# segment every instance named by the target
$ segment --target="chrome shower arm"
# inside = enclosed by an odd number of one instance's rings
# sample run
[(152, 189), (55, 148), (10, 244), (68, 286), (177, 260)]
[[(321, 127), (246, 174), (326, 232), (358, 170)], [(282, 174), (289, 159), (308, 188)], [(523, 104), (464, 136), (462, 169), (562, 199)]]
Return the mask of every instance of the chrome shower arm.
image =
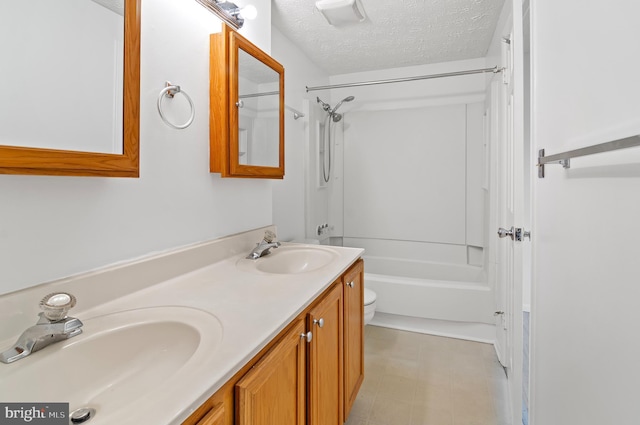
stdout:
[(329, 112), (331, 115), (330, 109), (331, 111), (331, 109), (330, 105), (324, 102), (318, 97), (317, 98), (317, 103), (319, 103), (323, 106), (322, 107), (325, 112)]

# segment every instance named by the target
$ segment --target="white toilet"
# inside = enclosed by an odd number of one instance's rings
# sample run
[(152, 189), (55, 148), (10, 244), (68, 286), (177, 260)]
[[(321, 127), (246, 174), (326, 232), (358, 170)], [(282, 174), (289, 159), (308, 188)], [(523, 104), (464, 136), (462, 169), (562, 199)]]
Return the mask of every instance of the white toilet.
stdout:
[(369, 324), (374, 316), (376, 307), (376, 300), (377, 296), (375, 292), (369, 289), (364, 288), (364, 323), (365, 325)]

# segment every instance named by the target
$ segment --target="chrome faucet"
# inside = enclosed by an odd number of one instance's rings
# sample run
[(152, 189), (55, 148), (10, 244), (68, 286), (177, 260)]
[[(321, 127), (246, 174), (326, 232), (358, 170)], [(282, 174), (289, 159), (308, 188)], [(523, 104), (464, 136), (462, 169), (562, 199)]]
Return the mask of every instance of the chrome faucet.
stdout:
[(0, 354), (0, 361), (4, 363), (11, 363), (27, 356), (32, 353), (40, 350), (51, 344), (73, 337), (82, 333), (82, 328), (83, 324), (79, 319), (67, 316), (68, 310), (76, 305), (76, 300), (73, 295), (66, 293), (53, 293), (44, 297), (40, 303), (40, 308), (45, 310), (39, 314), (40, 318), (37, 323), (24, 331), (12, 348), (5, 351)]
[(276, 248), (280, 246), (280, 242), (276, 241), (276, 235), (271, 231), (267, 230), (262, 241), (255, 245), (256, 246), (246, 258), (255, 260), (270, 253), (271, 248)]

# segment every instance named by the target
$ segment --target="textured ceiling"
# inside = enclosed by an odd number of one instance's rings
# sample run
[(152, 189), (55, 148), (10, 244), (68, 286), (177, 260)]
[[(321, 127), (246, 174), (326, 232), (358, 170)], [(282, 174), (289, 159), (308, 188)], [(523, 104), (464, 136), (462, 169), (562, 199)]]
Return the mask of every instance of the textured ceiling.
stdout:
[(485, 57), (501, 11), (504, 0), (361, 0), (367, 16), (365, 22), (341, 27), (330, 26), (315, 6), (315, 0), (272, 0), (272, 17), (274, 26), (304, 51), (311, 60), (331, 75), (363, 71)]

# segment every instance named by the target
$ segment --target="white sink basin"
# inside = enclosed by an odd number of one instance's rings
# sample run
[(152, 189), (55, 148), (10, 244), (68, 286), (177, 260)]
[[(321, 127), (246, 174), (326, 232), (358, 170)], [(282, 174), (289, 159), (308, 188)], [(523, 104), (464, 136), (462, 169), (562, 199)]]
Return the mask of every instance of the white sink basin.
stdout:
[(238, 267), (244, 270), (276, 274), (294, 274), (310, 272), (323, 268), (338, 258), (338, 253), (334, 250), (330, 248), (312, 246), (308, 245), (283, 245), (277, 248), (273, 248), (269, 254), (256, 260), (244, 259), (238, 260)]
[[(83, 333), (64, 342), (52, 345), (11, 364), (0, 364), (0, 401), (70, 402), (70, 412), (82, 407), (94, 408), (96, 412), (89, 424), (149, 423), (148, 412), (168, 407), (166, 421), (194, 400), (184, 389), (210, 369), (212, 356), (222, 339), (222, 326), (216, 317), (203, 311), (185, 307), (153, 307), (120, 312), (83, 320)], [(181, 396), (189, 399), (181, 401)]]

